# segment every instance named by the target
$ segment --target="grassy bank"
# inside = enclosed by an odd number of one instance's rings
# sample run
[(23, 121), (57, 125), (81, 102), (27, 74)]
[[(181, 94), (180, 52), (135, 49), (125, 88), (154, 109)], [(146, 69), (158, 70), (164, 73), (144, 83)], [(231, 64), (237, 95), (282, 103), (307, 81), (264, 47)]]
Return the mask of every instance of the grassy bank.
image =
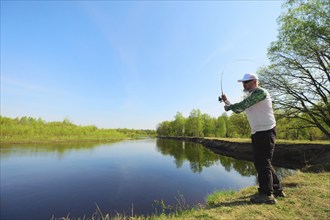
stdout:
[[(276, 143), (279, 144), (325, 144), (329, 145), (330, 144), (330, 140), (315, 140), (311, 141), (309, 140), (290, 140), (280, 139), (276, 139)], [(225, 138), (209, 137), (205, 137), (205, 139), (214, 139), (226, 141), (232, 142), (247, 143), (251, 143), (251, 139), (249, 138)]]
[(118, 140), (136, 138), (155, 136), (155, 130), (118, 129), (100, 129), (93, 125), (85, 126), (76, 125), (65, 119), (61, 122), (47, 122), (42, 120), (29, 117), (23, 117), (14, 119), (0, 116), (1, 136), (0, 142), (4, 144), (7, 143), (33, 143), (56, 142), (75, 142), (79, 141), (90, 142), (100, 142)]
[(245, 188), (237, 192), (222, 193), (216, 192), (208, 197), (208, 207), (204, 209), (197, 209), (189, 211), (176, 218), (181, 219), (187, 218), (192, 219), (268, 219), (330, 219), (330, 173), (303, 173), (299, 172), (291, 176), (287, 177), (283, 179), (283, 183), (287, 197), (278, 199), (278, 205), (256, 205), (249, 202), (250, 197), (257, 191), (257, 186)]
[[(318, 173), (306, 173), (298, 172), (293, 175), (286, 177), (282, 180), (287, 197), (278, 199), (278, 204), (274, 205), (257, 205), (249, 202), (250, 197), (257, 192), (257, 186), (247, 187), (237, 192), (231, 191), (219, 192), (215, 192), (207, 197), (207, 205), (194, 208), (169, 214), (163, 214), (145, 217), (143, 216), (123, 216), (121, 215), (111, 216), (107, 214), (102, 214), (102, 211), (98, 209), (93, 217), (83, 219), (149, 219), (159, 220), (172, 219), (322, 219), (330, 219), (330, 172)], [(62, 219), (70, 220), (70, 217), (59, 218)]]

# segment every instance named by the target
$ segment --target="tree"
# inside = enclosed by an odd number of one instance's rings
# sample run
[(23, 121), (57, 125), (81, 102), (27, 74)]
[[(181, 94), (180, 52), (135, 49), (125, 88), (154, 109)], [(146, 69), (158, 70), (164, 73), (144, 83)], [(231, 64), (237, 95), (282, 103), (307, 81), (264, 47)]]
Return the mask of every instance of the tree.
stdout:
[(278, 109), (281, 117), (298, 119), (304, 121), (305, 127), (316, 127), (322, 131), (329, 139), (330, 135), (330, 105), (329, 101), (330, 95), (330, 4), (329, 0), (290, 0), (286, 3), (287, 11), (280, 16), (278, 22), (280, 27), (277, 41), (273, 42), (268, 50), (268, 55), (271, 61), (271, 65), (265, 68), (259, 70), (260, 80), (263, 87), (267, 88), (272, 95), (275, 110)]
[(203, 115), (202, 113), (203, 126), (204, 124), (203, 129), (203, 133), (205, 137), (214, 137), (216, 132), (215, 133), (216, 128), (216, 124), (214, 118), (213, 118), (209, 115), (204, 113)]
[(217, 118), (216, 123), (216, 136), (219, 137), (227, 137), (228, 118), (227, 114), (225, 113), (222, 114), (222, 115)]
[(185, 119), (182, 114), (181, 112), (177, 112), (176, 116), (175, 114), (175, 119), (173, 123), (174, 124), (175, 134), (177, 136), (184, 136), (185, 132)]
[(188, 120), (187, 118), (186, 126), (187, 134), (188, 136), (203, 137), (203, 123), (201, 111), (198, 109), (193, 109), (190, 113)]
[(158, 124), (156, 132), (157, 132), (157, 135), (162, 136), (175, 136), (175, 132), (173, 128), (173, 122), (167, 121), (163, 121), (162, 123)]
[(229, 118), (229, 135), (232, 136), (245, 137), (249, 137), (251, 132), (250, 133), (250, 128), (246, 115), (241, 113), (242, 114), (232, 114)]
[(324, 135), (319, 129), (315, 127), (311, 127), (305, 128), (304, 121), (294, 118), (281, 118), (276, 120), (277, 133), (277, 137), (280, 139), (295, 139), (308, 140), (312, 141), (317, 139), (321, 139)]

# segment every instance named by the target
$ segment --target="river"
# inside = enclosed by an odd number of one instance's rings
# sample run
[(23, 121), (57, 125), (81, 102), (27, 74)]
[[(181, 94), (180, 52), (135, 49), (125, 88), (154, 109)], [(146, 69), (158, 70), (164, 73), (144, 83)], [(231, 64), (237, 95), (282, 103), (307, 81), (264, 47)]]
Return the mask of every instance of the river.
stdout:
[[(166, 205), (178, 206), (178, 201), (186, 207), (205, 203), (206, 196), (216, 190), (238, 189), (256, 184), (256, 173), (252, 163), (233, 159), (215, 154), (201, 145), (195, 143), (169, 140), (145, 139), (106, 143), (37, 144), (23, 145), (14, 144), (1, 146), (1, 219), (49, 219), (53, 216), (58, 218), (68, 216), (75, 218), (86, 216), (90, 217), (99, 207), (102, 212), (114, 215), (118, 213), (129, 215), (133, 212), (136, 215), (146, 215), (159, 212), (159, 205), (162, 200)], [(289, 170), (279, 169), (280, 174), (285, 174)]]

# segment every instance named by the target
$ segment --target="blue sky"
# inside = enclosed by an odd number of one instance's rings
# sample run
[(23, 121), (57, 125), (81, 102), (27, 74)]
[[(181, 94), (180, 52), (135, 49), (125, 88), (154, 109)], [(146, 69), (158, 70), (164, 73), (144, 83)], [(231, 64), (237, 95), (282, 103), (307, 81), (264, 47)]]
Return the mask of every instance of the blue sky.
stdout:
[(1, 115), (9, 117), (29, 116), (50, 121), (61, 121), (66, 118), (78, 125), (95, 125), (101, 128), (116, 128), (155, 129), (158, 123), (167, 120), (172, 120), (177, 112), (181, 112), (187, 118), (192, 109), (198, 109), (216, 118), (224, 112), (223, 106), (216, 100), (220, 93), (220, 78), (223, 70), (223, 88), (228, 98), (233, 102), (240, 101), (243, 87), (236, 80), (248, 72), (255, 72), (259, 66), (268, 64), (267, 49), (272, 41), (276, 40), (278, 26), (276, 20), (282, 11), (282, 1), (122, 1), (1, 1)]

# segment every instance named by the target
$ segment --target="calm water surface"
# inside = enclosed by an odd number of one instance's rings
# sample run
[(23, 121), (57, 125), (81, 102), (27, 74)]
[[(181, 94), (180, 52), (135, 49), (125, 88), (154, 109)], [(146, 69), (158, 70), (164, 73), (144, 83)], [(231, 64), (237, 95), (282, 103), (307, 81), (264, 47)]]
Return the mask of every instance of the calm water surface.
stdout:
[(96, 210), (96, 203), (104, 213), (120, 213), (129, 215), (133, 206), (134, 214), (151, 214), (156, 212), (157, 202), (163, 200), (167, 204), (176, 204), (176, 199), (183, 195), (187, 204), (191, 206), (205, 203), (206, 196), (216, 190), (231, 189), (239, 189), (256, 183), (255, 171), (252, 163), (237, 160), (217, 155), (198, 144), (177, 141), (152, 139), (148, 140), (126, 141), (106, 144), (85, 144), (81, 143), (48, 145), (14, 145), (1, 147), (1, 219), (50, 219), (53, 215), (58, 218), (65, 216), (76, 217), (91, 216)]

